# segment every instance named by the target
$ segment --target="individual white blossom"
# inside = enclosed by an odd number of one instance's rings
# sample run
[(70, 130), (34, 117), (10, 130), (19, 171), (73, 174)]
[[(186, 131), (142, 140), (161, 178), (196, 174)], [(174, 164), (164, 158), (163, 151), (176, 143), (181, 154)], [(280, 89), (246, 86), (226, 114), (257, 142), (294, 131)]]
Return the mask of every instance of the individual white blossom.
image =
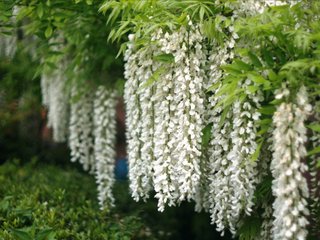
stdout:
[(95, 175), (97, 184), (98, 193), (98, 197), (99, 203), (102, 209), (108, 206), (114, 206), (114, 198), (112, 192), (112, 188), (115, 180), (114, 175), (115, 158), (116, 154), (115, 149), (116, 125), (116, 95), (114, 91), (106, 89), (107, 88), (103, 86), (99, 86), (95, 93), (94, 106), (94, 151), (96, 170)]
[(79, 93), (76, 88), (73, 88), (71, 94), (72, 94), (70, 115), (69, 130), (69, 145), (71, 152), (71, 161), (74, 162), (79, 161), (83, 166), (84, 170), (94, 173), (95, 168), (94, 145), (94, 137), (93, 110), (93, 103), (94, 93), (88, 91)]
[(273, 134), (273, 157), (271, 165), (272, 173), (274, 178), (272, 186), (273, 195), (275, 196), (275, 200), (273, 204), (274, 211), (273, 215), (275, 219), (273, 223), (273, 239), (291, 240), (296, 239), (302, 240), (306, 239), (307, 233), (306, 227), (308, 224), (307, 216), (309, 215), (309, 211), (307, 207), (307, 199), (309, 195), (308, 185), (303, 174), (307, 169), (306, 164), (302, 161), (306, 154), (305, 144), (307, 140), (306, 133), (305, 121), (311, 111), (311, 107), (308, 103), (306, 88), (302, 86), (296, 96), (296, 102), (285, 101), (278, 106), (273, 118), (274, 129)]

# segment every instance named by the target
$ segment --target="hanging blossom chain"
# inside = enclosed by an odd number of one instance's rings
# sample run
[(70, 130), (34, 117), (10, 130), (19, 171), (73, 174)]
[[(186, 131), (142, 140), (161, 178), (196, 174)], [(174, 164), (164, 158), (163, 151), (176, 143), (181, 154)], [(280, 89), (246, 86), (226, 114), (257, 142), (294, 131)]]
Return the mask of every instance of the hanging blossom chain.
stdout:
[[(307, 170), (307, 165), (301, 161), (306, 157), (306, 151), (305, 144), (307, 140), (306, 129), (304, 123), (311, 111), (311, 105), (308, 104), (308, 98), (306, 88), (302, 85), (296, 96), (296, 103), (290, 102), (285, 102), (278, 106), (273, 118), (273, 122), (275, 127), (273, 133), (273, 157), (271, 165), (272, 172), (274, 179), (272, 187), (273, 193), (275, 197), (275, 201), (273, 204), (274, 212), (273, 214), (275, 219), (273, 223), (273, 238), (286, 240), (297, 239), (301, 240), (306, 239), (307, 233), (306, 227), (308, 223), (306, 216), (309, 215), (306, 198), (308, 198), (309, 194), (307, 182), (303, 175)], [(276, 94), (276, 98), (279, 99), (290, 96), (289, 90), (285, 88), (284, 90), (280, 91)]]
[[(182, 28), (172, 33), (164, 33), (160, 31), (154, 34), (152, 41), (159, 44), (159, 49), (148, 47), (134, 50), (133, 40), (129, 45), (126, 54), (125, 74), (127, 81), (125, 88), (125, 98), (127, 111), (128, 133), (129, 177), (131, 181), (130, 187), (135, 200), (148, 198), (153, 183), (158, 201), (158, 211), (163, 211), (166, 204), (173, 205), (184, 200), (196, 199), (200, 175), (199, 161), (201, 154), (201, 131), (203, 127), (204, 98), (203, 93), (203, 84), (204, 74), (203, 67), (206, 57), (202, 44), (203, 40), (198, 28), (189, 24), (188, 29)], [(173, 55), (174, 63), (161, 63), (152, 59), (162, 53)], [(160, 75), (160, 79), (149, 86), (145, 86), (154, 74)]]
[[(219, 126), (221, 121), (220, 117), (212, 118), (213, 122), (211, 146), (212, 147), (210, 151), (211, 155), (209, 160), (211, 168), (209, 178), (211, 182), (210, 187), (210, 211), (212, 220), (217, 226), (217, 230), (222, 232), (228, 227), (231, 232), (235, 234), (238, 221), (243, 211), (248, 215), (252, 212), (254, 192), (258, 179), (257, 162), (252, 161), (252, 156), (255, 152), (257, 148), (257, 131), (256, 126), (260, 116), (258, 109), (263, 98), (261, 92), (251, 93), (247, 92), (247, 98), (243, 102), (237, 101), (231, 106), (230, 112), (227, 112), (222, 126)], [(248, 79), (243, 83), (238, 86), (245, 89), (252, 84)], [(216, 104), (212, 100), (211, 103)]]
[(41, 84), (42, 100), (43, 104), (48, 108), (48, 126), (52, 127), (53, 133), (53, 140), (57, 142), (62, 142), (66, 141), (68, 133), (69, 115), (69, 95), (66, 89), (66, 78), (64, 75), (63, 67), (60, 65), (59, 69), (54, 71), (49, 74), (43, 74), (41, 78)]
[[(74, 162), (79, 161), (83, 166), (84, 170), (94, 173), (95, 167), (94, 147), (93, 124), (93, 100), (94, 94), (89, 92), (81, 93), (80, 99), (77, 99), (77, 101), (71, 103), (70, 117), (69, 130), (69, 145), (71, 152), (71, 161)], [(71, 92), (71, 97), (74, 98), (79, 94), (74, 87)]]
[(272, 234), (273, 219), (272, 214), (273, 216), (273, 210), (272, 206), (271, 206), (266, 203), (262, 205), (264, 212), (263, 210), (262, 217), (263, 219), (262, 224), (260, 228), (260, 232), (256, 238), (254, 239), (257, 240), (272, 240)]
[[(172, 178), (174, 169), (173, 167), (174, 163), (173, 162), (174, 160), (171, 154), (174, 150), (175, 144), (175, 139), (173, 135), (175, 124), (175, 120), (173, 116), (176, 106), (174, 103), (174, 88), (173, 75), (174, 69), (172, 63), (157, 83), (156, 90), (156, 94), (154, 95), (155, 111), (155, 136), (157, 136), (154, 152), (155, 156), (155, 160), (153, 163), (153, 175), (154, 189), (156, 193), (154, 197), (158, 199), (158, 210), (163, 211), (166, 204), (170, 206), (175, 205), (175, 202), (178, 197), (178, 187)], [(176, 42), (169, 42), (169, 33), (165, 33), (165, 35), (161, 29), (153, 36), (153, 41), (159, 41), (161, 48), (161, 50), (167, 54), (171, 54), (171, 48), (176, 48), (178, 43)]]
[(184, 200), (197, 200), (200, 180), (201, 132), (204, 125), (203, 121), (204, 105), (203, 86), (205, 77), (203, 66), (206, 60), (205, 50), (202, 45), (203, 39), (197, 26), (193, 26), (191, 22), (187, 28), (181, 28), (171, 33), (165, 33), (159, 32), (157, 37), (162, 51), (167, 54), (172, 54), (174, 61), (171, 65), (169, 70), (163, 75), (157, 86), (156, 101), (156, 134), (160, 133), (159, 142), (157, 138), (155, 152), (156, 160), (153, 165), (154, 173), (154, 186), (158, 200), (158, 207), (160, 211), (163, 211), (166, 204), (173, 205)]
[(151, 175), (153, 156), (153, 123), (153, 103), (151, 98), (153, 94), (152, 90), (148, 88), (141, 90), (140, 89), (151, 76), (153, 61), (152, 63), (153, 50), (148, 47), (136, 50), (134, 44), (134, 35), (129, 35), (130, 40), (125, 55), (125, 72), (124, 74), (127, 81), (125, 85), (124, 98), (126, 105), (126, 117), (128, 152), (130, 187), (133, 199), (137, 201), (141, 199), (145, 200), (149, 197), (149, 193), (152, 189), (152, 173)]
[[(311, 224), (310, 223), (311, 229), (311, 233), (315, 236), (319, 236), (320, 232), (319, 228), (320, 224), (319, 214), (320, 204), (320, 180), (319, 182), (320, 176), (320, 172), (317, 166), (317, 165), (320, 160), (319, 154), (315, 154), (310, 157), (309, 167), (310, 165), (310, 171), (309, 169), (310, 177), (310, 198), (311, 202), (310, 206)], [(313, 131), (313, 134), (311, 138), (310, 138), (312, 143), (312, 147), (315, 148), (320, 146), (320, 136), (319, 132)], [(316, 113), (314, 115), (315, 121), (319, 121), (320, 117), (320, 115), (317, 111), (313, 111)], [(316, 109), (319, 111), (320, 107), (320, 103), (318, 102), (317, 102), (314, 109)]]
[(13, 26), (12, 31), (11, 29), (10, 35), (2, 34), (0, 31), (0, 56), (3, 56), (12, 59), (14, 56), (17, 50), (18, 41), (17, 30), (17, 22), (16, 15), (17, 15), (19, 11), (19, 7), (15, 6), (14, 6), (12, 10), (12, 16), (10, 17), (9, 24), (12, 24)]
[(246, 90), (247, 98), (244, 102), (238, 101), (231, 105), (230, 111), (227, 109), (223, 110), (222, 106), (217, 105), (224, 97), (217, 94), (221, 87), (222, 72), (220, 66), (233, 58), (233, 48), (238, 35), (233, 32), (233, 28), (228, 29), (232, 34), (230, 40), (222, 47), (220, 46), (214, 49), (210, 57), (211, 64), (210, 69), (211, 78), (209, 83), (216, 86), (212, 94), (209, 98), (210, 114), (208, 120), (212, 125), (212, 137), (209, 146), (209, 157), (208, 190), (209, 194), (204, 195), (203, 207), (208, 210), (211, 214), (212, 223), (217, 224), (217, 230), (223, 232), (227, 227), (235, 235), (238, 221), (243, 210), (249, 215), (252, 210), (255, 187), (258, 181), (257, 170), (257, 163), (250, 160), (257, 147), (256, 138), (257, 130), (255, 126), (260, 116), (257, 110), (260, 106), (260, 102), (264, 100), (261, 92), (251, 93), (245, 89), (252, 84), (248, 79), (242, 83), (240, 82), (238, 87)]
[[(257, 162), (251, 159), (257, 148), (257, 124), (260, 118), (260, 114), (258, 111), (260, 104), (263, 100), (263, 96), (261, 92), (258, 91), (255, 93), (246, 92), (248, 99), (244, 100), (244, 102), (236, 101), (232, 106), (233, 119), (232, 130), (230, 134), (232, 148), (230, 152), (228, 153), (227, 158), (231, 163), (230, 169), (231, 173), (231, 177), (230, 181), (232, 189), (235, 191), (231, 198), (231, 203), (233, 206), (232, 211), (232, 215), (235, 219), (239, 218), (243, 207), (246, 214), (249, 215), (252, 211), (254, 191), (255, 191), (255, 186), (258, 181)], [(245, 89), (253, 83), (248, 79), (241, 85)]]
[(223, 96), (216, 96), (221, 86), (222, 71), (220, 68), (220, 64), (225, 64), (228, 60), (232, 58), (232, 53), (229, 48), (229, 47), (234, 45), (227, 44), (225, 47), (218, 47), (218, 49), (213, 50), (209, 59), (210, 61), (210, 78), (209, 82), (217, 85), (209, 99), (208, 109), (207, 113), (210, 114), (208, 120), (212, 125), (211, 134), (212, 136), (209, 145), (208, 151), (209, 159), (208, 163), (209, 167), (208, 180), (208, 185), (207, 193), (204, 197), (203, 207), (211, 213), (211, 222), (216, 224), (217, 230), (223, 232), (225, 228), (224, 217), (230, 215), (230, 206), (225, 202), (229, 202), (230, 171), (228, 169), (229, 162), (226, 158), (226, 154), (230, 150), (231, 146), (229, 135), (231, 128), (231, 114), (229, 111), (226, 115), (222, 125), (220, 127), (221, 115), (223, 111), (222, 106), (217, 106), (218, 102), (221, 101)]
[(98, 187), (98, 198), (101, 209), (114, 205), (114, 198), (112, 192), (112, 188), (115, 181), (114, 174), (115, 158), (116, 154), (115, 149), (116, 123), (116, 95), (114, 91), (110, 90), (103, 86), (99, 86), (95, 93), (94, 106), (94, 152), (96, 168), (96, 180)]

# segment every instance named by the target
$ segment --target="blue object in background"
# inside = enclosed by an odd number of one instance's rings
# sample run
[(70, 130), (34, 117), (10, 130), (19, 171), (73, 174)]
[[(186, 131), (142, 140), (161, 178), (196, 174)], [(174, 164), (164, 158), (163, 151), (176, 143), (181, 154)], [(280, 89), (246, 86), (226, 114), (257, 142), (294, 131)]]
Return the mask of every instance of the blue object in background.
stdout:
[(115, 175), (116, 179), (121, 180), (126, 180), (128, 175), (128, 162), (127, 158), (121, 158), (116, 160), (115, 169)]

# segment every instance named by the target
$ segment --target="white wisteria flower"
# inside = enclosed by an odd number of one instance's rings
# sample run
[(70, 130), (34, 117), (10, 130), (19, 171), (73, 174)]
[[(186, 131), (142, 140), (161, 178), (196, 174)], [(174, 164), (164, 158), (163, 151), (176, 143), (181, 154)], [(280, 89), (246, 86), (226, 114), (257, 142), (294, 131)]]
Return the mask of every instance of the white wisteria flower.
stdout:
[[(252, 212), (254, 192), (256, 185), (259, 181), (256, 161), (252, 161), (252, 157), (257, 148), (257, 123), (260, 117), (258, 110), (260, 103), (263, 99), (261, 93), (257, 92), (254, 94), (248, 93), (247, 98), (243, 102), (237, 101), (231, 106), (230, 111), (226, 114), (221, 127), (221, 107), (216, 107), (214, 114), (211, 120), (213, 124), (212, 131), (212, 139), (210, 143), (211, 147), (209, 150), (210, 173), (209, 174), (210, 183), (209, 210), (211, 214), (212, 222), (217, 225), (217, 230), (223, 232), (227, 227), (235, 235), (237, 224), (243, 211), (248, 215)], [(209, 99), (213, 107), (217, 104), (221, 97), (213, 98)], [(248, 80), (238, 86), (245, 89), (252, 83)]]
[[(319, 179), (320, 177), (320, 173), (319, 169), (317, 165), (320, 160), (319, 154), (313, 154), (310, 158), (309, 164), (310, 168), (309, 172), (310, 174), (310, 201), (311, 199), (310, 208), (310, 212), (311, 220), (312, 222), (310, 223), (311, 229), (310, 233), (315, 235), (319, 234), (319, 230), (317, 226), (319, 226), (320, 222), (319, 221), (318, 210), (320, 207), (320, 183)], [(310, 145), (314, 148), (316, 148), (320, 146), (320, 133), (316, 131), (312, 131), (312, 136), (309, 140), (313, 143)], [(316, 102), (313, 113), (313, 117), (315, 118), (315, 122), (319, 121), (320, 117), (320, 114), (316, 110), (320, 109), (320, 102)]]
[[(200, 34), (199, 27), (189, 24), (188, 28), (183, 28), (170, 32), (157, 31), (150, 40), (155, 43), (155, 47), (148, 46), (138, 49), (134, 49), (134, 36), (130, 36), (131, 41), (126, 52), (125, 76), (127, 80), (125, 88), (125, 97), (127, 113), (127, 127), (130, 187), (135, 200), (146, 199), (153, 187), (156, 192), (155, 196), (158, 200), (158, 211), (163, 211), (166, 204), (173, 205), (184, 200), (196, 200), (198, 196), (200, 178), (201, 132), (203, 127), (204, 101), (203, 87), (205, 76), (203, 68), (206, 58), (202, 34)], [(154, 59), (163, 54), (173, 58), (173, 62), (165, 63)], [(158, 74), (160, 79), (154, 82), (150, 82)]]
[(273, 214), (275, 219), (273, 223), (273, 239), (281, 239), (286, 240), (297, 239), (302, 240), (306, 239), (307, 233), (306, 227), (308, 224), (307, 216), (309, 215), (309, 211), (307, 207), (307, 200), (309, 193), (307, 182), (303, 174), (308, 169), (303, 160), (306, 156), (306, 151), (305, 144), (307, 140), (306, 129), (304, 123), (311, 111), (311, 107), (308, 103), (308, 98), (306, 88), (302, 86), (297, 94), (294, 102), (285, 101), (278, 106), (273, 118), (274, 129), (273, 134), (273, 157), (271, 165), (272, 172), (274, 179), (272, 189), (275, 200), (273, 204), (274, 212)]
[(42, 102), (48, 109), (48, 126), (52, 127), (53, 135), (53, 140), (56, 142), (66, 142), (68, 134), (69, 118), (69, 94), (66, 87), (66, 78), (64, 74), (63, 68), (61, 65), (58, 69), (46, 74), (42, 74), (41, 81)]
[(94, 151), (96, 172), (95, 176), (98, 187), (98, 197), (99, 203), (102, 209), (114, 205), (114, 198), (112, 192), (112, 188), (115, 182), (114, 175), (115, 158), (116, 154), (115, 149), (116, 127), (116, 93), (112, 90), (110, 90), (103, 86), (99, 86), (95, 93), (94, 106)]
[(130, 40), (125, 56), (125, 72), (124, 74), (127, 81), (125, 85), (124, 98), (126, 105), (127, 140), (128, 148), (129, 173), (130, 187), (133, 199), (137, 201), (141, 199), (145, 200), (149, 197), (149, 193), (152, 189), (152, 173), (151, 175), (153, 156), (153, 137), (154, 133), (153, 112), (153, 105), (151, 98), (153, 93), (152, 90), (146, 88), (140, 91), (140, 89), (151, 76), (153, 63), (152, 58), (153, 54), (152, 49), (149, 48), (135, 49), (134, 42), (134, 35), (130, 35), (131, 42)]
[(262, 217), (263, 219), (259, 234), (258, 235), (255, 239), (258, 240), (273, 240), (272, 235), (273, 217), (273, 210), (272, 206), (268, 205), (265, 202), (263, 205), (264, 212), (263, 210)]
[(203, 89), (205, 82), (205, 75), (204, 66), (206, 62), (206, 50), (203, 44), (203, 37), (200, 32), (198, 26), (194, 26), (190, 21), (188, 28), (181, 28), (176, 30), (171, 33), (160, 31), (156, 37), (159, 42), (162, 52), (173, 55), (174, 61), (159, 81), (157, 88), (157, 93), (155, 99), (156, 109), (155, 113), (156, 117), (156, 135), (161, 137), (155, 143), (155, 152), (156, 160), (154, 163), (154, 186), (158, 200), (158, 207), (161, 212), (164, 208), (165, 204), (171, 205), (186, 200), (192, 200), (199, 201), (200, 181), (201, 136), (201, 132), (204, 125), (204, 98)]
[(70, 112), (69, 133), (69, 145), (71, 152), (71, 162), (79, 161), (83, 166), (84, 170), (94, 173), (95, 169), (94, 144), (94, 138), (93, 105), (94, 93), (90, 92), (84, 92), (79, 93), (77, 89), (73, 88), (71, 92), (71, 108)]

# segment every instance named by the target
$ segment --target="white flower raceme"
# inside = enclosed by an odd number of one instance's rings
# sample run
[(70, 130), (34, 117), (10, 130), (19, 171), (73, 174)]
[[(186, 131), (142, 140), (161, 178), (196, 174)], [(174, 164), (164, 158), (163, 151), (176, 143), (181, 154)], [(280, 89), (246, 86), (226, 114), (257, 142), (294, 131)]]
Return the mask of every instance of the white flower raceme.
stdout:
[(235, 15), (245, 15), (250, 16), (254, 15), (258, 13), (262, 13), (268, 6), (279, 6), (283, 5), (288, 4), (292, 5), (297, 3), (301, 0), (238, 0), (233, 4), (235, 8)]
[[(155, 46), (136, 49), (131, 41), (126, 54), (125, 76), (127, 80), (125, 88), (125, 97), (127, 113), (129, 169), (130, 186), (134, 200), (146, 199), (152, 189), (152, 183), (156, 193), (155, 197), (158, 198), (158, 208), (162, 212), (166, 204), (173, 205), (184, 200), (196, 199), (199, 191), (201, 143), (201, 131), (203, 127), (204, 99), (203, 93), (204, 73), (203, 66), (206, 59), (205, 50), (202, 44), (203, 38), (198, 29), (190, 24), (187, 29), (182, 28), (172, 33), (159, 31), (153, 35), (152, 42), (160, 44)], [(174, 62), (164, 63), (154, 60), (157, 56), (162, 54), (173, 56)], [(149, 80), (156, 75), (160, 75), (160, 79), (148, 86)]]
[(41, 81), (42, 102), (48, 109), (48, 126), (52, 127), (53, 133), (53, 140), (57, 142), (62, 142), (66, 141), (68, 133), (69, 115), (69, 94), (66, 88), (66, 78), (62, 67), (57, 70), (55, 70), (50, 73), (42, 74)]
[[(178, 201), (194, 199), (197, 202), (201, 172), (200, 171), (201, 146), (202, 136), (202, 130), (204, 126), (204, 95), (203, 91), (204, 87), (205, 75), (203, 68), (206, 62), (206, 57), (203, 43), (203, 38), (198, 28), (189, 24), (190, 29), (186, 30), (180, 29), (182, 35), (184, 35), (184, 41), (180, 43), (179, 48), (172, 53), (175, 59), (175, 64), (173, 76), (174, 86), (174, 99), (176, 106), (174, 113), (174, 117), (177, 122), (173, 133), (176, 143), (173, 155), (177, 162), (174, 166), (174, 178), (178, 187), (179, 193), (179, 197)], [(174, 37), (171, 41), (175, 41)]]
[[(311, 229), (311, 234), (315, 235), (319, 235), (319, 231), (320, 231), (318, 227), (320, 223), (318, 214), (320, 207), (320, 173), (319, 169), (317, 165), (320, 160), (319, 154), (315, 154), (310, 157), (309, 165), (310, 167), (309, 174), (310, 172), (310, 198), (311, 202), (310, 206), (311, 224), (310, 223)], [(320, 146), (320, 136), (319, 132), (313, 131), (313, 135), (310, 139), (312, 143), (312, 147), (315, 148)], [(317, 113), (317, 111), (314, 115), (315, 119), (319, 121), (320, 117)], [(318, 102), (318, 104), (316, 104), (315, 108), (319, 108), (320, 107)]]
[(115, 179), (114, 181), (115, 151), (116, 121), (116, 95), (114, 91), (106, 89), (107, 88), (103, 86), (99, 86), (95, 93), (94, 106), (94, 151), (96, 170), (96, 180), (98, 187), (98, 197), (99, 203), (102, 209), (108, 206), (113, 206), (114, 202), (114, 198), (112, 193), (112, 189)]
[(296, 4), (302, 0), (263, 0), (265, 1), (265, 5), (270, 6), (279, 6), (287, 4), (293, 5)]
[[(3, 25), (1, 30), (0, 33), (0, 56), (8, 57), (8, 58), (12, 59), (15, 54), (17, 50), (18, 41), (17, 28), (17, 19), (16, 17), (19, 11), (19, 7), (17, 6), (13, 6), (12, 11), (12, 15), (6, 25), (10, 25), (12, 26), (7, 28)], [(10, 31), (10, 35), (8, 35), (9, 31)], [(9, 29), (10, 29), (12, 30), (8, 30)]]
[(17, 45), (17, 38), (15, 34), (13, 32), (12, 35), (0, 35), (0, 56), (9, 57), (7, 58), (12, 58), (14, 55), (16, 51)]
[(272, 206), (264, 204), (263, 206), (264, 210), (262, 216), (263, 219), (259, 235), (254, 239), (259, 240), (272, 240), (272, 232), (273, 220), (272, 216), (273, 212)]
[(71, 94), (73, 102), (71, 104), (70, 118), (69, 129), (69, 145), (71, 152), (71, 162), (79, 161), (83, 166), (84, 170), (89, 170), (92, 174), (95, 169), (94, 145), (93, 114), (93, 100), (94, 94), (90, 92), (80, 93), (80, 97), (77, 89), (73, 88)]
[[(248, 93), (248, 99), (244, 100), (244, 102), (235, 102), (232, 107), (233, 116), (232, 131), (230, 134), (232, 145), (232, 150), (227, 154), (227, 159), (232, 162), (230, 167), (231, 175), (231, 184), (235, 195), (232, 196), (231, 201), (233, 207), (232, 216), (235, 218), (239, 218), (243, 207), (247, 215), (251, 214), (253, 203), (253, 197), (257, 180), (257, 162), (251, 159), (257, 148), (256, 137), (257, 139), (257, 123), (260, 118), (260, 114), (258, 110), (263, 99), (262, 95), (258, 90), (255, 94)], [(253, 83), (247, 79), (243, 85), (242, 83), (242, 89)]]
[(203, 38), (197, 26), (193, 26), (190, 22), (188, 28), (181, 28), (171, 33), (166, 33), (158, 35), (162, 53), (172, 54), (174, 61), (170, 69), (164, 74), (158, 85), (156, 97), (157, 101), (156, 106), (156, 132), (160, 134), (160, 140), (155, 142), (156, 148), (155, 154), (156, 160), (154, 163), (154, 185), (156, 192), (156, 196), (159, 200), (158, 204), (159, 210), (163, 210), (166, 203), (170, 205), (186, 200), (193, 200), (198, 201), (200, 179), (201, 137), (201, 131), (204, 125), (204, 100), (203, 89), (205, 78), (205, 74), (203, 67), (206, 61), (206, 56), (203, 42)]
[[(306, 227), (308, 222), (306, 217), (309, 213), (306, 200), (309, 196), (309, 192), (306, 180), (303, 174), (308, 168), (302, 161), (306, 155), (306, 151), (305, 144), (307, 140), (306, 133), (305, 121), (311, 111), (311, 107), (308, 103), (306, 88), (302, 86), (296, 96), (296, 102), (284, 102), (278, 106), (273, 118), (274, 127), (273, 136), (273, 157), (271, 165), (272, 172), (274, 179), (272, 187), (273, 193), (275, 197), (275, 201), (273, 204), (274, 212), (273, 214), (275, 219), (273, 223), (273, 239), (289, 240), (296, 239), (302, 240), (306, 239), (307, 233)], [(280, 98), (287, 95), (281, 91), (276, 94), (276, 98)]]
[[(217, 224), (217, 230), (223, 232), (226, 227), (235, 235), (238, 221), (243, 211), (249, 216), (253, 206), (253, 200), (255, 188), (258, 181), (257, 162), (251, 160), (257, 148), (256, 137), (257, 130), (256, 127), (260, 115), (258, 109), (263, 98), (259, 92), (254, 94), (248, 93), (247, 98), (243, 102), (237, 101), (231, 106), (230, 112), (227, 113), (222, 124), (220, 116), (222, 109), (218, 107), (215, 108), (216, 114), (211, 119), (213, 124), (212, 131), (211, 149), (209, 149), (210, 156), (209, 159), (211, 171), (209, 175), (210, 182), (210, 205), (209, 210), (211, 214), (212, 222)], [(245, 88), (252, 83), (247, 80), (238, 87)], [(215, 106), (220, 99), (211, 98), (209, 102)]]
[[(243, 211), (250, 214), (253, 203), (253, 197), (255, 186), (259, 179), (257, 175), (257, 163), (250, 160), (257, 148), (256, 137), (256, 124), (259, 119), (260, 113), (257, 111), (263, 98), (260, 92), (253, 93), (247, 92), (247, 99), (243, 102), (238, 101), (231, 105), (230, 112), (227, 108), (223, 114), (223, 107), (216, 105), (225, 97), (217, 94), (221, 87), (221, 80), (223, 76), (220, 66), (230, 61), (233, 57), (233, 48), (237, 35), (230, 29), (232, 36), (230, 40), (226, 42), (224, 47), (220, 46), (212, 50), (210, 58), (210, 77), (209, 84), (216, 87), (212, 91), (212, 96), (209, 97), (208, 112), (208, 122), (212, 124), (212, 137), (209, 146), (209, 156), (207, 194), (204, 194), (203, 207), (211, 213), (212, 223), (216, 224), (217, 230), (223, 232), (227, 227), (235, 235), (238, 221)], [(248, 85), (252, 84), (248, 79), (238, 86), (246, 90)]]
[(172, 116), (175, 109), (173, 102), (174, 95), (173, 90), (173, 84), (172, 78), (173, 74), (173, 70), (171, 69), (165, 73), (157, 85), (157, 92), (154, 97), (155, 107), (156, 111), (162, 113), (155, 116), (155, 136), (157, 136), (154, 152), (156, 160), (153, 163), (153, 175), (154, 189), (156, 193), (155, 197), (158, 199), (158, 207), (159, 211), (163, 211), (166, 203), (170, 206), (175, 206), (176, 200), (179, 196), (178, 191), (178, 187), (172, 179), (174, 168), (172, 153), (174, 150), (175, 145), (172, 144), (175, 139), (172, 134), (174, 131), (174, 120)]
[(52, 78), (52, 74), (47, 73), (43, 73), (41, 76), (41, 90), (42, 104), (47, 107), (49, 107), (50, 101), (50, 84), (53, 80)]
[(147, 47), (137, 50), (134, 49), (133, 36), (130, 36), (131, 41), (128, 46), (125, 56), (125, 71), (124, 75), (127, 80), (125, 87), (124, 98), (126, 105), (127, 140), (128, 146), (129, 176), (131, 193), (133, 198), (137, 201), (141, 198), (145, 200), (149, 197), (149, 193), (152, 189), (152, 173), (151, 175), (153, 156), (153, 137), (154, 133), (153, 112), (153, 103), (151, 98), (153, 93), (151, 89), (146, 88), (140, 91), (140, 89), (152, 75), (152, 58), (153, 54), (152, 49)]
[(225, 47), (218, 47), (212, 50), (209, 60), (210, 62), (210, 67), (209, 76), (210, 74), (209, 84), (218, 86), (213, 91), (211, 96), (209, 97), (207, 107), (207, 114), (208, 122), (213, 124), (211, 131), (212, 135), (208, 150), (209, 161), (208, 162), (208, 176), (204, 179), (207, 179), (207, 183), (202, 184), (206, 187), (203, 198), (203, 206), (208, 212), (210, 210), (212, 222), (216, 224), (218, 230), (223, 232), (225, 228), (225, 216), (230, 215), (231, 208), (228, 204), (224, 204), (230, 200), (228, 200), (230, 195), (229, 191), (230, 173), (228, 169), (229, 162), (227, 161), (226, 156), (231, 147), (231, 143), (229, 138), (231, 127), (231, 113), (229, 112), (226, 116), (222, 124), (220, 123), (222, 111), (223, 111), (222, 106), (217, 106), (218, 102), (222, 100), (223, 96), (218, 96), (217, 93), (221, 86), (221, 79), (223, 75), (220, 65), (226, 64), (228, 60), (233, 59), (232, 51), (229, 47), (232, 45), (226, 43)]

